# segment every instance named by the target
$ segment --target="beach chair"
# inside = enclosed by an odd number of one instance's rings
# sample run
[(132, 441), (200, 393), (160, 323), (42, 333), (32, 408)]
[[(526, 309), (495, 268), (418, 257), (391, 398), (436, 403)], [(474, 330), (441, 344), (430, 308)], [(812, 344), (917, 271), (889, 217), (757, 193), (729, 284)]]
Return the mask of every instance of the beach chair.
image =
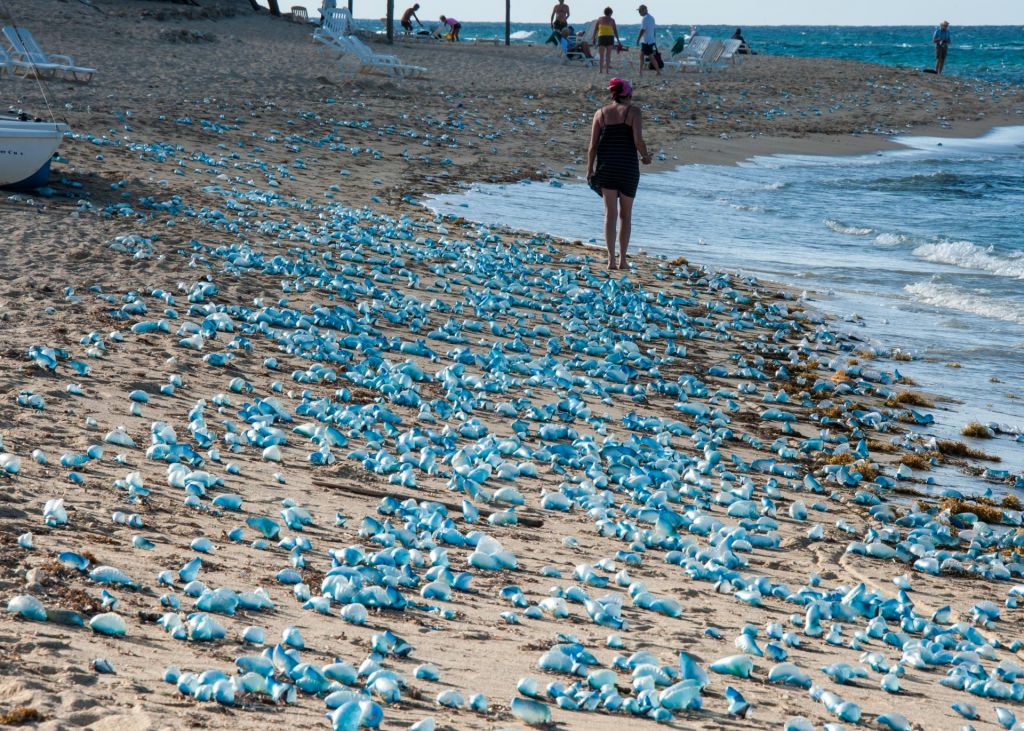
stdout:
[(51, 79), (55, 77), (59, 68), (58, 64), (46, 62), (41, 62), (31, 59), (16, 28), (10, 27), (5, 27), (1, 30), (11, 50), (7, 54), (11, 64), (15, 64), (23, 70), (23, 75)]
[[(550, 52), (545, 54), (544, 59), (558, 63), (563, 63), (569, 60), (576, 60), (576, 54), (570, 54), (568, 58), (564, 53), (558, 40), (560, 34), (553, 30), (545, 42), (545, 45), (552, 44), (553, 48)], [(588, 24), (586, 29), (582, 35), (577, 34), (576, 38), (582, 38), (583, 41), (590, 43), (597, 20), (597, 18)], [(590, 66), (594, 64), (594, 60), (590, 59), (586, 65)], [(579, 58), (586, 59), (582, 54), (578, 54)]]
[(546, 60), (560, 63), (563, 59), (560, 44), (558, 40), (558, 34), (556, 31), (552, 30), (545, 41), (545, 48), (549, 45), (553, 46), (544, 55), (544, 59)]
[[(333, 8), (324, 10), (321, 24), (313, 33), (313, 40), (329, 46), (340, 46), (340, 39), (346, 38), (354, 32), (351, 15), (346, 8)], [(340, 47), (336, 50), (345, 50)]]
[(699, 69), (700, 60), (713, 40), (707, 36), (693, 36), (690, 40), (680, 51), (673, 53), (671, 59), (664, 61), (667, 67), (675, 68), (681, 71), (685, 71), (689, 69)]
[(708, 72), (721, 67), (720, 60), (725, 48), (724, 42), (714, 39), (708, 44), (707, 48), (697, 62), (696, 69), (703, 72)]
[(0, 47), (0, 78), (6, 73), (12, 76), (21, 76), (26, 77), (33, 73), (33, 66), (31, 63), (14, 59), (5, 48)]
[(738, 60), (739, 52), (743, 42), (737, 39), (729, 39), (723, 42), (723, 51), (718, 61), (718, 65), (721, 67), (728, 65), (736, 65)]
[(420, 42), (430, 42), (438, 39), (440, 36), (433, 31), (422, 26), (407, 34), (404, 29), (401, 29), (401, 38), (404, 40)]
[(585, 66), (590, 67), (596, 64), (596, 59), (586, 57), (582, 52), (576, 51), (569, 51), (563, 50), (561, 43), (557, 45), (558, 52), (556, 56), (552, 57), (555, 62), (565, 64), (580, 62)]
[(294, 6), (291, 8), (290, 17), (290, 21), (304, 24), (309, 23), (309, 19), (307, 9), (302, 6)]
[(50, 78), (61, 78), (78, 81), (89, 82), (97, 70), (93, 68), (78, 66), (70, 56), (61, 54), (46, 54), (28, 29), (8, 26), (3, 28), (3, 33), (11, 49), (11, 56), (16, 61), (31, 64), (33, 72), (40, 76)]
[(592, 43), (598, 19), (596, 18), (587, 24), (582, 37), (587, 43)]
[(349, 36), (342, 41), (346, 46), (346, 50), (359, 62), (357, 73), (364, 73), (370, 71), (381, 71), (387, 74), (403, 78), (421, 77), (426, 73), (427, 69), (423, 67), (402, 63), (396, 56), (388, 54), (377, 54), (355, 36)]

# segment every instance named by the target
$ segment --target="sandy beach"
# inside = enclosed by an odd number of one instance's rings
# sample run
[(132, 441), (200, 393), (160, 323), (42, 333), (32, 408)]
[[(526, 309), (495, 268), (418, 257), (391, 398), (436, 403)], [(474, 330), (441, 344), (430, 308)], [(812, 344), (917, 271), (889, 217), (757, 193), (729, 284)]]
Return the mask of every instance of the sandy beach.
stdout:
[[(1013, 475), (981, 481), (985, 468), (1020, 468), (984, 460), (984, 442), (934, 443), (909, 409), (920, 415), (941, 395), (914, 391), (914, 364), (891, 349), (871, 350), (797, 301), (789, 282), (765, 283), (701, 269), (700, 263), (634, 258), (632, 271), (614, 278), (603, 267), (601, 250), (435, 217), (416, 201), (467, 183), (578, 177), (584, 173), (589, 117), (603, 100), (605, 80), (593, 69), (552, 64), (543, 48), (401, 41), (373, 48), (429, 69), (423, 80), (361, 75), (311, 40), (311, 28), (253, 13), (245, 2), (201, 0), (200, 8), (144, 0), (34, 1), (10, 6), (45, 46), (100, 70), (90, 85), (50, 82), (47, 99), (74, 132), (63, 144), (48, 194), (0, 195), (5, 276), (0, 280), (0, 604), (34, 596), (47, 611), (48, 622), (0, 614), (0, 725), (20, 721), (41, 729), (328, 728), (332, 701), (380, 704), (380, 729), (522, 729), (530, 719), (513, 713), (533, 677), (555, 728), (778, 728), (797, 716), (872, 728), (958, 729), (965, 721), (953, 704), (971, 704), (976, 728), (998, 728), (997, 706), (1024, 720), (1020, 609), (1023, 564)], [(975, 135), (999, 124), (1024, 124), (1024, 98), (1016, 88), (858, 63), (761, 56), (716, 74), (645, 75), (637, 90), (657, 170), (691, 162), (729, 163), (764, 153), (850, 154), (886, 148), (895, 133)], [(177, 679), (210, 671), (225, 673), (221, 691), (243, 675), (235, 661), (273, 647), (297, 627), (305, 647), (278, 652), (259, 691), (232, 690), (233, 704), (180, 693)], [(995, 486), (998, 499), (965, 503), (933, 497), (942, 488), (925, 483), (948, 468), (979, 475), (979, 484)], [(219, 597), (265, 589), (264, 608), (205, 609), (225, 636), (207, 641), (186, 627), (219, 588)], [(42, 90), (31, 80), (0, 79), (5, 101), (43, 115)], [(669, 706), (690, 691), (680, 652), (690, 653), (707, 675), (694, 707)], [(562, 671), (538, 668), (546, 652), (583, 645), (594, 661), (569, 662)], [(110, 636), (89, 628), (96, 615), (115, 614), (125, 622), (124, 636)], [(487, 566), (488, 535), (515, 557), (515, 569)], [(769, 673), (784, 657), (811, 679), (785, 684)], [(319, 670), (347, 662), (360, 676), (344, 684)], [(592, 683), (558, 702), (548, 684)], [(967, 692), (960, 670), (991, 683), (982, 694)], [(630, 709), (658, 697), (667, 717)], [(710, 668), (731, 655), (738, 677)], [(242, 639), (248, 627), (264, 630), (265, 645)], [(839, 662), (865, 671), (845, 683)], [(382, 636), (388, 630), (412, 647), (407, 653)], [(882, 678), (898, 678), (898, 693), (880, 690)], [(486, 710), (469, 707), (474, 694), (486, 696)]]

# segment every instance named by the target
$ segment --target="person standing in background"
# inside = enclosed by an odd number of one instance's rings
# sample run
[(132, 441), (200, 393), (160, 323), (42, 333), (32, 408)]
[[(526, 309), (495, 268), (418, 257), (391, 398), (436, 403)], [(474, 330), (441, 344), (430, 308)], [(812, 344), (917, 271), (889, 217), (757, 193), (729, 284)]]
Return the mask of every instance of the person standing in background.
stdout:
[[(637, 38), (637, 42), (640, 47), (640, 66), (638, 75), (642, 77), (644, 67), (653, 56), (656, 50), (656, 23), (654, 17), (649, 13), (646, 5), (639, 5), (638, 12), (642, 18), (640, 31)], [(661, 69), (655, 63), (655, 69), (658, 75), (661, 75)]]
[(417, 3), (405, 11), (402, 16), (400, 23), (406, 34), (411, 34), (413, 30), (412, 22), (413, 18), (422, 29), (422, 24), (415, 12), (420, 9), (420, 5)]
[(550, 22), (552, 29), (559, 32), (568, 26), (568, 21), (570, 14), (570, 8), (564, 1), (560, 1), (553, 8)]
[(591, 42), (598, 47), (599, 59), (599, 73), (610, 73), (610, 65), (613, 46), (621, 45), (616, 23), (612, 17), (613, 11), (611, 7), (606, 7), (601, 17), (596, 21)]
[(932, 40), (935, 46), (935, 55), (936, 59), (935, 70), (935, 74), (941, 74), (943, 69), (951, 39), (951, 35), (949, 31), (949, 21), (943, 20), (935, 31)]

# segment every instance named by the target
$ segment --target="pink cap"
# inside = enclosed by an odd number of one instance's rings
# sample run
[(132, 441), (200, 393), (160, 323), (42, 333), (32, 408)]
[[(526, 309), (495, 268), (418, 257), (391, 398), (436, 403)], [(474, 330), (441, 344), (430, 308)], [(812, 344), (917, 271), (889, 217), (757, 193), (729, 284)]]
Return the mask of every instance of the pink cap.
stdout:
[(616, 77), (609, 80), (608, 89), (612, 94), (620, 96), (627, 97), (632, 95), (632, 86), (627, 80)]

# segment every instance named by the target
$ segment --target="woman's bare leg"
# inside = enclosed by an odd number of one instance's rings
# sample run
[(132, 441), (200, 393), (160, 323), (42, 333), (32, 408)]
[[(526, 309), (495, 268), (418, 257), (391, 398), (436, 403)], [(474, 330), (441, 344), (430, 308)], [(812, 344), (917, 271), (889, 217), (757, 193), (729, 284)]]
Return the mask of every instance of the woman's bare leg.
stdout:
[(618, 214), (618, 204), (619, 192), (615, 190), (602, 188), (602, 193), (605, 206), (605, 234), (608, 257), (608, 269), (616, 269), (615, 245), (616, 239), (616, 226)]
[(631, 234), (631, 216), (634, 198), (623, 195), (619, 195), (619, 215), (620, 219), (619, 234), (619, 254), (618, 269), (627, 269), (627, 251)]

